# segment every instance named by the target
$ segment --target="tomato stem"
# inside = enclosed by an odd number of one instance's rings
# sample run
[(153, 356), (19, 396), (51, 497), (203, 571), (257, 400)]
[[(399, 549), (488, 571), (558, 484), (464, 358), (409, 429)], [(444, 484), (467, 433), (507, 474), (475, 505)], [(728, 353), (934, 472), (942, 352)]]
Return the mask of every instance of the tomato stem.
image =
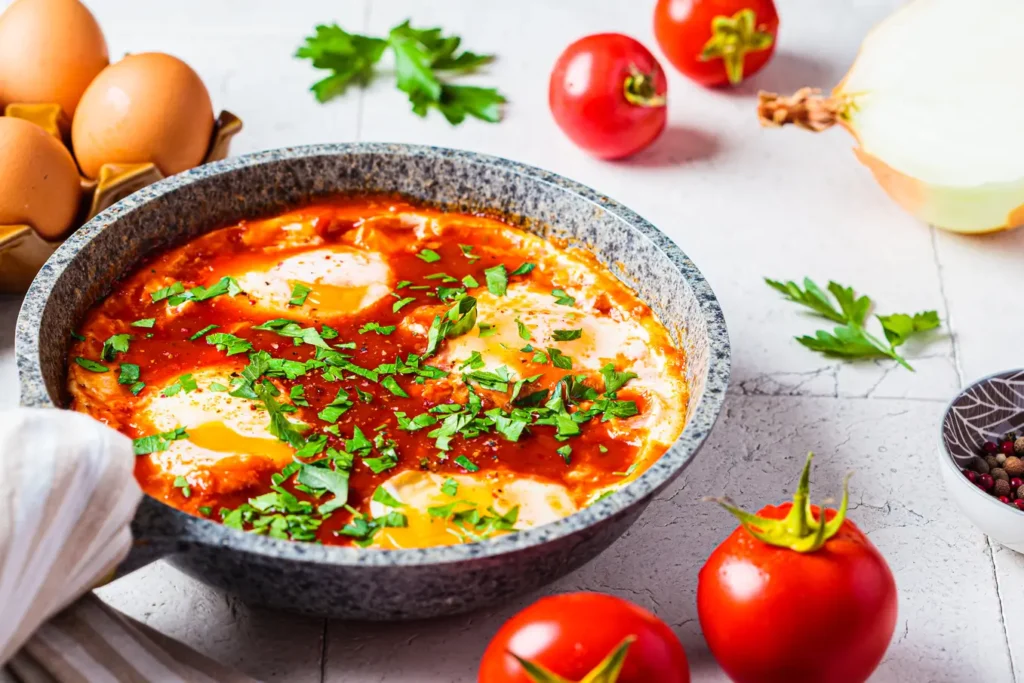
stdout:
[(831, 520), (827, 520), (825, 506), (820, 507), (818, 520), (816, 519), (809, 498), (809, 479), (813, 453), (809, 453), (794, 496), (792, 507), (783, 519), (772, 519), (758, 516), (745, 511), (722, 499), (716, 501), (738, 519), (745, 530), (762, 542), (804, 553), (814, 552), (824, 546), (827, 540), (837, 533), (845, 520), (848, 508), (848, 483), (850, 474), (844, 479), (842, 500), (836, 514)]
[(540, 665), (520, 657), (510, 651), (509, 654), (516, 659), (526, 672), (530, 679), (537, 683), (616, 683), (621, 672), (629, 648), (637, 638), (633, 635), (629, 635), (621, 641), (612, 652), (581, 680), (577, 682), (570, 681), (552, 672)]
[(635, 105), (645, 107), (663, 107), (666, 103), (666, 97), (657, 93), (654, 78), (654, 72), (648, 73), (643, 73), (636, 66), (630, 65), (630, 73), (623, 82), (623, 94), (628, 102)]
[(756, 15), (753, 10), (746, 8), (737, 12), (731, 17), (720, 15), (713, 17), (711, 24), (711, 37), (705, 44), (699, 58), (702, 62), (722, 58), (727, 76), (731, 84), (735, 85), (742, 82), (745, 56), (750, 52), (764, 51), (773, 45), (773, 35), (760, 29), (756, 23)]

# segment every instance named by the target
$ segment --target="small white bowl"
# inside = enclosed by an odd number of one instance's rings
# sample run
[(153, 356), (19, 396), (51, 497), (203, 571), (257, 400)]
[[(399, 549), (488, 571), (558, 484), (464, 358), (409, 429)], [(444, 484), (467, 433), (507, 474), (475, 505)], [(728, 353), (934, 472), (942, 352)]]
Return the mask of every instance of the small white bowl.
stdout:
[(974, 485), (962, 472), (972, 460), (978, 458), (984, 441), (998, 442), (1008, 433), (1024, 434), (1024, 370), (1011, 370), (994, 374), (976, 381), (955, 397), (946, 408), (940, 428), (938, 449), (940, 470), (947, 492), (972, 522), (985, 533), (1001, 544), (1019, 553), (1024, 553), (1024, 513), (1015, 506), (1003, 503)]

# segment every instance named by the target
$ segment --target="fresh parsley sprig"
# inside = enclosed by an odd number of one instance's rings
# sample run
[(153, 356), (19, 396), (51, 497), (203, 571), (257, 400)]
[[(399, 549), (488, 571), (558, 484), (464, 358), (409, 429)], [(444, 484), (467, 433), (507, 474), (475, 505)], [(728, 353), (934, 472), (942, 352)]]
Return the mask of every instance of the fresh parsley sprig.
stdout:
[(828, 355), (851, 358), (889, 357), (913, 372), (912, 366), (896, 351), (911, 335), (938, 328), (941, 322), (935, 310), (911, 314), (876, 315), (885, 335), (885, 342), (869, 332), (863, 327), (874, 302), (866, 295), (857, 296), (852, 288), (830, 281), (826, 292), (808, 277), (803, 280), (803, 288), (793, 281), (783, 282), (765, 278), (767, 284), (793, 302), (808, 308), (817, 315), (840, 324), (830, 333), (824, 330), (817, 330), (814, 336), (796, 336), (798, 342), (811, 350)]
[(408, 96), (414, 113), (424, 117), (430, 108), (437, 108), (453, 126), (461, 123), (468, 115), (489, 122), (498, 122), (501, 117), (501, 106), (506, 100), (496, 89), (452, 84), (438, 77), (469, 72), (492, 61), (495, 56), (478, 54), (465, 50), (459, 51), (461, 40), (458, 36), (444, 36), (441, 28), (415, 29), (407, 21), (391, 29), (386, 39), (350, 33), (335, 24), (317, 26), (315, 34), (307, 37), (295, 57), (311, 60), (315, 68), (329, 70), (331, 74), (313, 84), (311, 89), (318, 101), (325, 102), (344, 93), (350, 84), (366, 85), (374, 78), (376, 65), (389, 48), (393, 54), (396, 87)]

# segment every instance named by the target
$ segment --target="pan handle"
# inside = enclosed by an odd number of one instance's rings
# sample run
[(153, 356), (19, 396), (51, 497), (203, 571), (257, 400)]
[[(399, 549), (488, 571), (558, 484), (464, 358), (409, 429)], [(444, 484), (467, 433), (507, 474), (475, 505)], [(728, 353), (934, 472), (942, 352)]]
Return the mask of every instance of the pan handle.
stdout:
[(188, 516), (155, 500), (147, 495), (143, 497), (132, 523), (133, 543), (128, 555), (117, 568), (113, 578), (119, 578), (162, 558), (188, 551), (197, 545), (191, 534), (187, 524)]

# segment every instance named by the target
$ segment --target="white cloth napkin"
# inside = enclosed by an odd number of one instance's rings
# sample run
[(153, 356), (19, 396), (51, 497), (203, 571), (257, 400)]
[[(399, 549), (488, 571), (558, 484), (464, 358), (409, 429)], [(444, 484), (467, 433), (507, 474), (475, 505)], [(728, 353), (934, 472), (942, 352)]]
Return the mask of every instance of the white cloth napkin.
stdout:
[(69, 411), (20, 409), (0, 413), (0, 667), (9, 680), (33, 683), (96, 681), (228, 681), (242, 683), (254, 680), (234, 674), (188, 648), (114, 611), (92, 595), (79, 599), (110, 576), (129, 551), (132, 542), (130, 523), (143, 494), (133, 476), (135, 458), (130, 439), (85, 415)]

